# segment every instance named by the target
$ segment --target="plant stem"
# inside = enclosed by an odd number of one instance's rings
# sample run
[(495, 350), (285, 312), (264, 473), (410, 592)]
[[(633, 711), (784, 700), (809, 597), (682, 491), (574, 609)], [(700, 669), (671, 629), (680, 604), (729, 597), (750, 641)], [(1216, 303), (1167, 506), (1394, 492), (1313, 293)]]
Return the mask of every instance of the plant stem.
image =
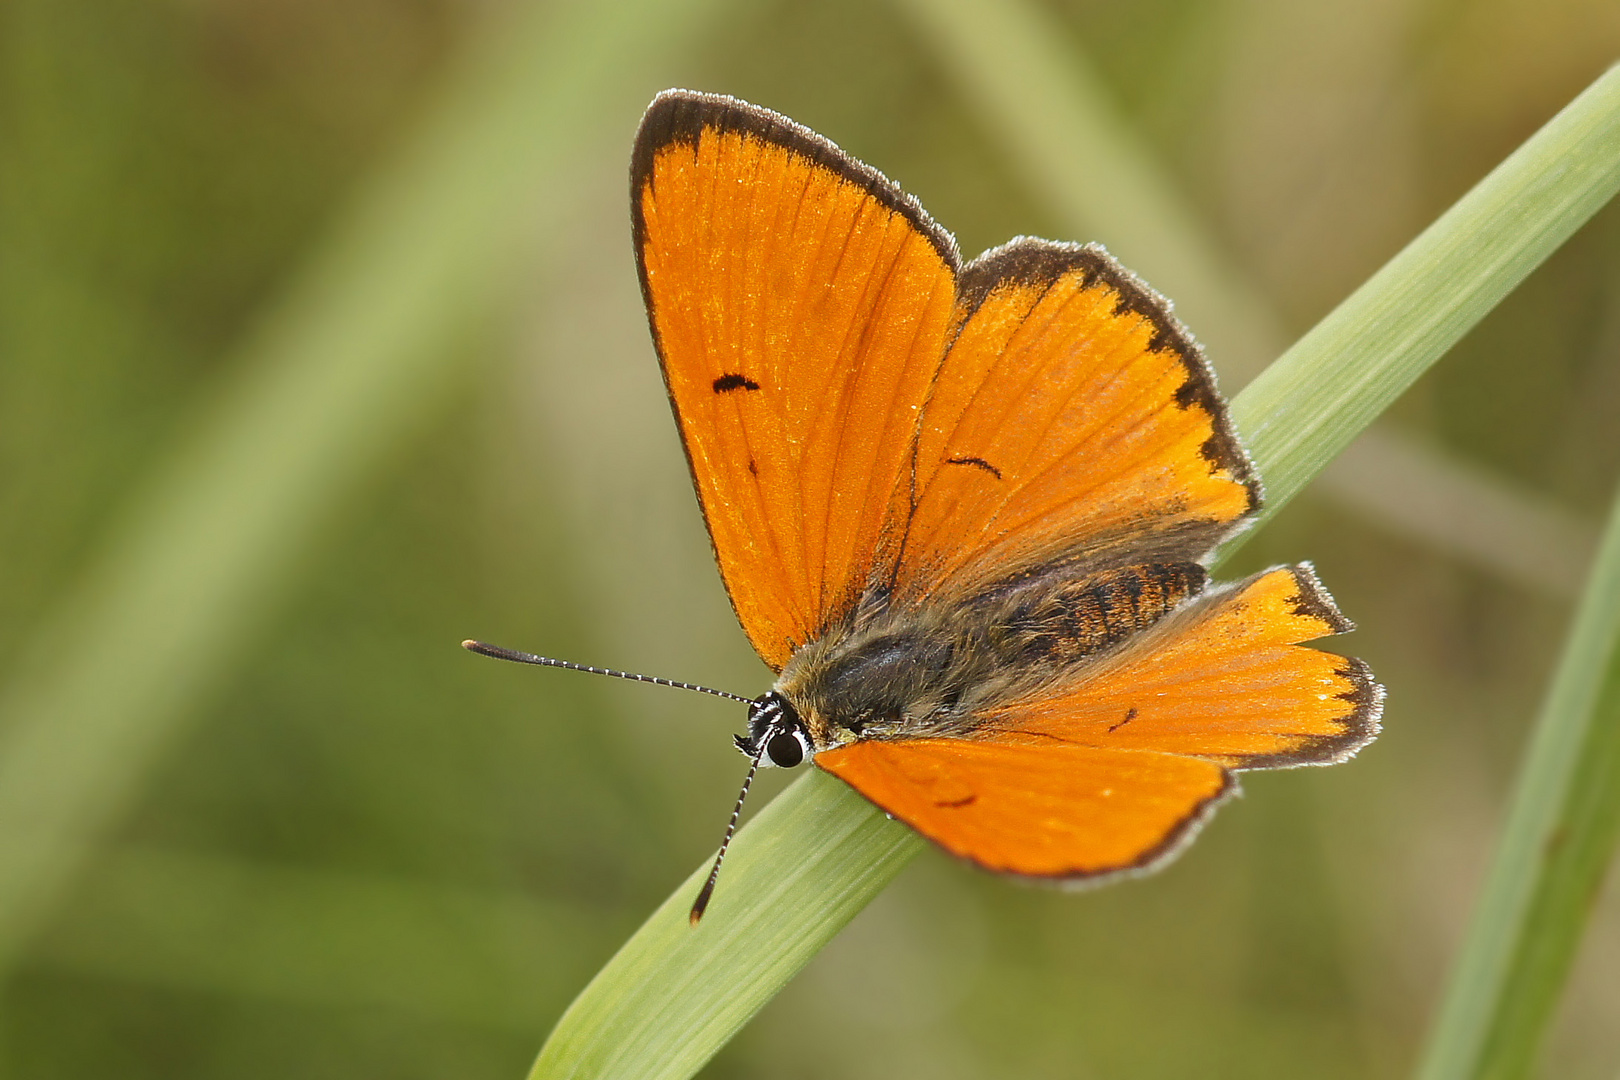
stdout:
[(1417, 1075), (1423, 1080), (1505, 1079), (1526, 1076), (1559, 996), (1613, 849), (1620, 816), (1620, 501), (1618, 497), (1522, 766), (1496, 856), (1480, 898)]

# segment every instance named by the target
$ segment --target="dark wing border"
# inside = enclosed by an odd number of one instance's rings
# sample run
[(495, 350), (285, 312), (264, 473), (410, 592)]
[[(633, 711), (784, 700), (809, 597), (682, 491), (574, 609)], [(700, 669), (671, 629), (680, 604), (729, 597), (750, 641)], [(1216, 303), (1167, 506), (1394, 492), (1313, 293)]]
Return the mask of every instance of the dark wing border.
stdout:
[[(1243, 793), (1233, 770), (1222, 768), (1222, 788), (1198, 803), (1169, 829), (1159, 842), (1128, 864), (1104, 870), (1037, 875), (995, 872), (1002, 876), (1068, 891), (1081, 891), (1156, 873), (1175, 860), (1188, 848), (1222, 805)], [(972, 859), (964, 859), (971, 864), (986, 869)]]
[(696, 144), (704, 130), (743, 133), (793, 152), (862, 188), (881, 204), (906, 218), (932, 245), (953, 271), (961, 271), (962, 261), (955, 238), (930, 217), (919, 202), (881, 172), (850, 155), (828, 139), (778, 112), (729, 96), (679, 89), (660, 91), (644, 114), (634, 144), (630, 170), (633, 236), (645, 296), (646, 285), (641, 253), (646, 238), (639, 194), (650, 175), (656, 155), (664, 147), (677, 143)]
[[(1340, 733), (1313, 738), (1294, 750), (1250, 758), (1232, 767), (1238, 772), (1339, 764), (1353, 757), (1380, 734), (1385, 691), (1366, 662), (1328, 650), (1314, 650), (1341, 660), (1335, 673), (1352, 683), (1353, 689), (1336, 696), (1353, 706)], [(1343, 615), (1317, 576), (1310, 561), (1281, 567), (1291, 572), (1299, 591), (1294, 598), (1294, 608), (1299, 614), (1319, 619), (1330, 626), (1329, 636), (1355, 630), (1354, 623)], [(1303, 643), (1293, 647), (1309, 648)]]

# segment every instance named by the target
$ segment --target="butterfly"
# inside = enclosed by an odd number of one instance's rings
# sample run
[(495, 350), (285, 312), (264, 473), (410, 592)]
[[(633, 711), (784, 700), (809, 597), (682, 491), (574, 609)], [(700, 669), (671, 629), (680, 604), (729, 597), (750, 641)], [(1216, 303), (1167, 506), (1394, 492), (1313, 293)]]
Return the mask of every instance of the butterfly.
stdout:
[[(748, 639), (777, 676), (772, 689), (749, 702), (747, 733), (735, 739), (754, 770), (812, 762), (951, 854), (1003, 875), (1081, 883), (1158, 867), (1180, 849), (1247, 770), (1342, 762), (1377, 735), (1383, 692), (1365, 663), (1302, 644), (1351, 629), (1307, 563), (1273, 568), (1232, 584), (1211, 584), (1205, 564), (1261, 507), (1261, 488), (1200, 350), (1164, 301), (1099, 247), (1020, 237), (964, 263), (953, 238), (890, 179), (789, 118), (730, 97), (672, 89), (655, 97), (641, 123), (630, 166), (633, 239), (653, 340), (723, 581)], [(719, 857), (691, 913), (701, 917), (719, 873)]]

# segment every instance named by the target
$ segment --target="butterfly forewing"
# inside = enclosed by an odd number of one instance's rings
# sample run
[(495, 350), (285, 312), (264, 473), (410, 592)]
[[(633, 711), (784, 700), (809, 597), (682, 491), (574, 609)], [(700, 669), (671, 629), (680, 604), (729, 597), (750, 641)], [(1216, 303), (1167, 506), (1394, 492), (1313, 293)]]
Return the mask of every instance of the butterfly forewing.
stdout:
[(918, 411), (939, 365), (955, 299), (955, 244), (897, 187), (804, 128), (732, 99), (683, 93), (660, 95), (644, 119), (633, 160), (632, 191), (636, 243), (645, 295), (668, 389), (724, 579), (743, 625), (761, 655), (778, 670), (793, 652), (846, 610), (873, 576), (905, 492)]
[(1212, 378), (1198, 350), (1156, 297), (1098, 248), (1023, 239), (984, 255), (962, 273), (960, 325), (927, 404), (917, 454), (915, 493), (897, 589), (901, 597), (965, 598), (998, 579), (1060, 561), (1074, 562), (1076, 576), (1112, 561), (1196, 561), (1258, 505), (1258, 485), (1215, 396)]

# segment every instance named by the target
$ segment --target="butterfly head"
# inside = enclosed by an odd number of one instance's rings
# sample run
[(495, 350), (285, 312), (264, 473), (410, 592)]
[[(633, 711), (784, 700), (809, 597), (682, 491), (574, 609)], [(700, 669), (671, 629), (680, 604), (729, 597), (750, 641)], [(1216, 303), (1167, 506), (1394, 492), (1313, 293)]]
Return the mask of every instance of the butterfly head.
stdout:
[(748, 734), (733, 737), (738, 749), (749, 758), (758, 757), (764, 767), (794, 768), (813, 755), (813, 750), (807, 729), (793, 705), (781, 693), (770, 691), (753, 700), (749, 707)]

